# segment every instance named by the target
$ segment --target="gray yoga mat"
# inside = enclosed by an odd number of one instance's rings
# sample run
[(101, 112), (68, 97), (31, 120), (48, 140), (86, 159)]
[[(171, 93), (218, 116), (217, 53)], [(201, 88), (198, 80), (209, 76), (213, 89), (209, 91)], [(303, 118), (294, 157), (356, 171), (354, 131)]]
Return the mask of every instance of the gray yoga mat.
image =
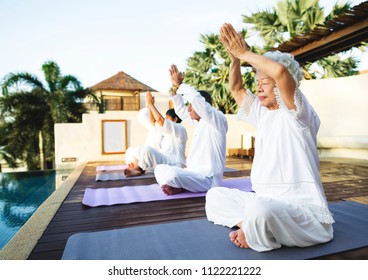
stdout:
[(95, 181), (106, 181), (125, 180), (131, 180), (140, 179), (151, 178), (155, 178), (155, 177), (153, 172), (147, 172), (139, 176), (127, 177), (125, 175), (122, 169), (121, 171), (102, 172), (100, 172), (96, 173), (96, 177)]
[(79, 259), (88, 260), (208, 260), (296, 260), (313, 258), (368, 246), (368, 205), (345, 201), (330, 204), (330, 209), (336, 221), (334, 225), (335, 233), (334, 239), (330, 242), (306, 248), (284, 247), (273, 251), (260, 253), (249, 249), (240, 249), (230, 242), (228, 236), (230, 229), (215, 225), (204, 219), (163, 224), (85, 233), (79, 233), (72, 235), (68, 240), (62, 258), (64, 260), (74, 260)]
[[(105, 166), (97, 166), (96, 169), (96, 177), (95, 181), (105, 181), (126, 180), (142, 179), (151, 178), (155, 178), (154, 173), (153, 171), (147, 172), (139, 176), (127, 177), (124, 174), (124, 173), (123, 169), (126, 168), (126, 165), (109, 165)], [(235, 172), (239, 172), (239, 170), (237, 169), (231, 168), (229, 167), (225, 167), (224, 172), (225, 173)]]

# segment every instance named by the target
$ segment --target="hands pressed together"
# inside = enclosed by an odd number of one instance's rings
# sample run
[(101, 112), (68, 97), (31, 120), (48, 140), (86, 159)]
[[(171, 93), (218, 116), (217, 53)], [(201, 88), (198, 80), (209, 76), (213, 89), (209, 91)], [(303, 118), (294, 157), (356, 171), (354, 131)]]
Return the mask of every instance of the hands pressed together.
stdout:
[(149, 90), (148, 92), (147, 90), (146, 97), (146, 102), (147, 106), (150, 105), (154, 105), (154, 98)]
[(240, 59), (240, 56), (244, 53), (249, 50), (247, 45), (241, 33), (240, 32), (236, 32), (234, 28), (231, 24), (225, 23), (222, 27), (221, 26), (219, 39), (220, 41), (228, 52), (232, 59), (236, 58)]
[[(236, 31), (232, 25), (228, 23), (224, 23), (220, 29), (220, 33), (219, 40), (224, 46), (233, 61), (240, 60), (240, 57), (249, 50), (248, 46), (246, 42), (241, 33)], [(176, 65), (172, 64), (169, 70), (170, 74), (170, 78), (173, 86), (172, 91), (173, 89), (173, 94), (176, 94), (176, 90), (182, 83), (184, 79), (184, 73), (179, 71)]]

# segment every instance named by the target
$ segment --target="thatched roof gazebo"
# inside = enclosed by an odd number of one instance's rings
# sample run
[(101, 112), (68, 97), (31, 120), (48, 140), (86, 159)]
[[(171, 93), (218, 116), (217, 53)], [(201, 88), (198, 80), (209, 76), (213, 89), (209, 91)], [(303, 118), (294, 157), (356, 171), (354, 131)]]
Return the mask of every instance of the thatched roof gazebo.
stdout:
[(151, 91), (156, 92), (156, 90), (142, 83), (129, 75), (122, 71), (120, 71), (115, 75), (92, 86), (91, 89), (96, 91), (101, 90), (110, 90), (131, 91), (135, 92), (146, 91)]
[(140, 93), (146, 91), (157, 92), (156, 90), (143, 83), (139, 81), (122, 71), (120, 71), (115, 75), (96, 84), (90, 87), (99, 98), (103, 99), (105, 110), (129, 110), (136, 111), (140, 109)]

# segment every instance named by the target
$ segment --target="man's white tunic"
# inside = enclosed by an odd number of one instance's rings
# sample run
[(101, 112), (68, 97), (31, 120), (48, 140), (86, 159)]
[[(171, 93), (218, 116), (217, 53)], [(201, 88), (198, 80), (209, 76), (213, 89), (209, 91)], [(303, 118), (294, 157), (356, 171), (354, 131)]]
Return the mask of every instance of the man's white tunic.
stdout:
[[(224, 114), (216, 109), (206, 102), (204, 98), (193, 88), (183, 83), (179, 88), (176, 95), (171, 98), (176, 113), (181, 119), (194, 125), (194, 131), (192, 141), (188, 155), (185, 169), (172, 167), (165, 165), (158, 165), (155, 170), (156, 179), (160, 185), (169, 185), (175, 188), (184, 188), (193, 192), (204, 192), (214, 186), (219, 186), (222, 180), (226, 156), (226, 135), (228, 128), (227, 120)], [(190, 116), (184, 100), (189, 102), (194, 110), (201, 118), (199, 121), (193, 120)]]

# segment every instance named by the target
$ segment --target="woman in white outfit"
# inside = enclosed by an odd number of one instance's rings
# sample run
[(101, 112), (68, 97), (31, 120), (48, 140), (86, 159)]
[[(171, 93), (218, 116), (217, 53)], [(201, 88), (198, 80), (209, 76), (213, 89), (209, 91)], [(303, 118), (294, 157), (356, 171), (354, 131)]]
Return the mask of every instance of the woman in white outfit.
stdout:
[[(319, 161), (316, 136), (320, 125), (319, 118), (298, 87), (303, 75), (298, 64), (289, 53), (269, 52), (263, 55), (252, 53), (248, 48), (241, 34), (236, 32), (230, 24), (224, 24), (221, 29), (220, 40), (232, 58), (229, 81), (231, 92), (239, 106), (238, 118), (254, 125), (257, 129), (255, 145), (255, 155), (252, 167), (251, 178), (254, 192), (243, 192), (233, 189), (213, 188), (206, 195), (206, 213), (209, 221), (232, 228), (236, 226), (240, 228), (230, 233), (230, 240), (240, 248), (251, 248), (257, 251), (267, 251), (279, 248), (283, 245), (305, 247), (330, 241), (333, 237), (333, 219), (328, 207), (319, 173)], [(256, 69), (257, 97), (243, 87), (240, 69), (240, 60), (247, 62)]]
[(144, 146), (133, 146), (128, 148), (125, 153), (125, 161), (127, 165), (139, 160), (140, 154), (143, 147), (149, 146), (157, 150), (161, 150), (161, 144), (163, 136), (161, 132), (155, 128), (155, 122), (151, 122), (151, 115), (150, 111), (148, 107), (144, 107), (139, 110), (137, 117), (138, 122), (147, 129), (147, 134)]
[(174, 105), (175, 111), (182, 120), (194, 125), (194, 134), (188, 155), (186, 168), (164, 165), (157, 165), (154, 171), (157, 182), (159, 183), (164, 193), (170, 195), (185, 191), (196, 192), (205, 192), (213, 186), (219, 186), (222, 180), (225, 165), (226, 153), (226, 135), (228, 127), (227, 119), (222, 112), (211, 106), (212, 99), (208, 92), (202, 91), (197, 91), (189, 85), (182, 84), (183, 74), (179, 72), (176, 66), (172, 65), (170, 69), (170, 75), (173, 86), (173, 90), (171, 99)]
[(136, 149), (136, 154), (128, 164), (128, 168), (124, 170), (124, 174), (128, 177), (139, 176), (148, 171), (153, 171), (158, 164), (166, 164), (179, 167), (185, 167), (185, 151), (187, 139), (187, 133), (185, 127), (180, 124), (181, 120), (177, 115), (173, 109), (169, 109), (166, 113), (166, 118), (163, 117), (154, 105), (154, 99), (151, 93), (147, 91), (146, 98), (147, 107), (150, 112), (150, 124), (152, 128), (149, 131), (150, 135), (151, 145), (149, 143), (142, 147)]

